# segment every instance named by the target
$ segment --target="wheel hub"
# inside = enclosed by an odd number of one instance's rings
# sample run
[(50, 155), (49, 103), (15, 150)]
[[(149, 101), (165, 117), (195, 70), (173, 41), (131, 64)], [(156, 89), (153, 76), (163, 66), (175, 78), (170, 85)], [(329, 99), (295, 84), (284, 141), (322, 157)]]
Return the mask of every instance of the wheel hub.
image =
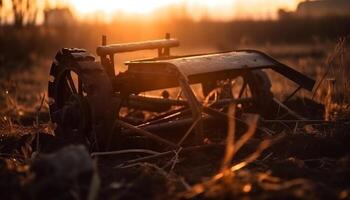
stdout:
[(61, 118), (63, 126), (67, 132), (69, 130), (79, 133), (86, 133), (86, 130), (90, 129), (89, 128), (89, 112), (88, 105), (87, 101), (85, 97), (73, 94), (62, 108)]

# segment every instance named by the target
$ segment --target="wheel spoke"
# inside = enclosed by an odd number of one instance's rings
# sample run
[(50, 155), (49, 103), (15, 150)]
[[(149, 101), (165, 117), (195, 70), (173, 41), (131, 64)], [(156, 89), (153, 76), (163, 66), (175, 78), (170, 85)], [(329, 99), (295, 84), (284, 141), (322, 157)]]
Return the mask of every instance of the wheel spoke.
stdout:
[(70, 73), (68, 73), (67, 76), (68, 84), (70, 88), (72, 93), (74, 94), (78, 94), (77, 90), (75, 86), (74, 82)]
[(247, 83), (245, 80), (244, 82), (241, 89), (240, 90), (238, 97), (239, 100), (242, 96), (244, 92), (245, 90), (246, 92)]
[(82, 81), (78, 76), (78, 94), (82, 96), (83, 96), (83, 85)]

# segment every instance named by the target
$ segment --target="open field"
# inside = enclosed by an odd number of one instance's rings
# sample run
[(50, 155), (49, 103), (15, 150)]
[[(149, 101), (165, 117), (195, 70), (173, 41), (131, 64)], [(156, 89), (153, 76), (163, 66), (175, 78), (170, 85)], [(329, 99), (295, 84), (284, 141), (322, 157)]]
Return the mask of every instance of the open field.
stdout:
[[(317, 87), (313, 92), (299, 91), (294, 98), (285, 103), (296, 113), (310, 119), (291, 123), (279, 121), (262, 123), (251, 121), (250, 126), (254, 135), (241, 130), (233, 131), (238, 139), (234, 145), (244, 140), (242, 147), (239, 151), (227, 159), (228, 142), (215, 143), (204, 148), (194, 148), (189, 150), (171, 151), (164, 156), (132, 162), (130, 160), (144, 157), (147, 152), (90, 157), (88, 152), (78, 147), (58, 153), (52, 157), (45, 157), (45, 153), (52, 153), (62, 144), (53, 137), (55, 125), (51, 123), (48, 111), (47, 84), (49, 77), (50, 66), (56, 50), (63, 46), (87, 48), (91, 52), (95, 53), (94, 47), (100, 44), (100, 34), (109, 31), (102, 28), (93, 33), (85, 35), (83, 39), (90, 42), (84, 43), (78, 34), (70, 34), (59, 31), (41, 28), (34, 30), (23, 30), (16, 33), (24, 37), (8, 35), (12, 30), (0, 30), (1, 34), (11, 38), (1, 47), (0, 62), (0, 184), (0, 199), (230, 199), (234, 198), (255, 199), (350, 199), (350, 107), (349, 68), (350, 64), (349, 43), (343, 36), (326, 40), (313, 39), (300, 41), (254, 41), (249, 38), (240, 38), (236, 44), (227, 44), (232, 40), (219, 39), (216, 43), (210, 33), (211, 42), (205, 43), (205, 39), (196, 40), (185, 39), (183, 47), (175, 50), (175, 54), (190, 54), (242, 49), (256, 49), (266, 52), (280, 61), (315, 79)], [(276, 98), (284, 100), (297, 86), (273, 72), (268, 72), (272, 85), (272, 90)], [(116, 70), (125, 71), (123, 62), (130, 59), (154, 56), (153, 52), (144, 51), (125, 55), (117, 55)], [(108, 41), (120, 42), (144, 39), (152, 39), (160, 34), (152, 32), (139, 37), (122, 34), (108, 38)], [(212, 130), (225, 138), (227, 130)], [(184, 28), (173, 35), (185, 38)], [(335, 79), (334, 87), (329, 89), (330, 79)], [(65, 153), (72, 153), (71, 157), (61, 158)], [(84, 33), (84, 27), (80, 27), (79, 33)], [(53, 160), (63, 161), (61, 163), (50, 162)], [(80, 156), (76, 163), (73, 157)], [(11, 46), (12, 41), (18, 48)], [(35, 37), (36, 33), (43, 37)], [(201, 25), (197, 30), (203, 30)], [(288, 34), (290, 40), (294, 39)]]

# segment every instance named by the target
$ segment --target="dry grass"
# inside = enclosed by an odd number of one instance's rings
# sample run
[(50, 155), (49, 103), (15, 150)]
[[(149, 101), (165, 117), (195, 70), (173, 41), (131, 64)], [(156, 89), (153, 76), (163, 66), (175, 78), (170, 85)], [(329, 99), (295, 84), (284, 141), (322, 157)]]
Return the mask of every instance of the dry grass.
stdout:
[[(228, 132), (226, 140), (226, 152), (223, 158), (221, 167), (219, 171), (207, 181), (201, 182), (192, 186), (188, 184), (184, 178), (175, 174), (175, 172), (182, 158), (179, 152), (174, 152), (174, 156), (164, 166), (160, 167), (154, 164), (140, 162), (129, 167), (133, 170), (134, 167), (150, 168), (165, 178), (171, 184), (180, 182), (184, 189), (187, 190), (185, 197), (190, 198), (205, 194), (211, 195), (215, 198), (226, 192), (230, 193), (234, 196), (243, 194), (247, 194), (259, 188), (269, 191), (280, 191), (291, 187), (302, 186), (309, 190), (310, 183), (302, 179), (287, 181), (282, 180), (267, 173), (255, 173), (246, 169), (248, 165), (255, 162), (266, 148), (270, 147), (279, 138), (271, 140), (263, 140), (252, 154), (246, 156), (239, 161), (235, 160), (238, 151), (241, 150), (254, 135), (258, 125), (258, 116), (254, 115), (250, 116), (247, 122), (250, 126), (245, 134), (238, 139), (235, 133), (236, 127), (234, 118), (235, 106), (231, 106), (228, 113), (229, 119), (228, 128)], [(315, 91), (315, 100), (326, 104), (326, 119), (335, 120), (346, 114), (349, 107), (350, 96), (349, 91), (349, 85), (347, 63), (345, 60), (347, 55), (345, 39), (341, 39), (329, 55), (323, 69), (319, 72), (313, 72), (319, 74), (319, 85)], [(30, 105), (22, 104), (22, 100), (14, 95), (11, 91), (5, 95), (6, 101), (6, 108), (5, 112), (1, 112), (0, 125), (0, 134), (13, 135), (21, 135), (28, 134), (34, 136), (40, 132), (52, 134), (54, 127), (52, 124), (43, 123), (37, 118), (40, 111), (47, 111), (47, 103), (42, 95), (34, 95), (35, 103)], [(96, 170), (94, 176), (90, 190), (89, 199), (96, 199), (101, 187)], [(17, 153), (11, 156), (17, 155), (24, 161), (30, 159), (33, 153), (30, 145), (31, 141), (23, 146)], [(30, 113), (34, 113), (33, 126), (23, 126), (18, 123), (22, 111), (25, 116)], [(284, 86), (283, 82), (275, 82), (276, 85)], [(310, 63), (302, 61), (297, 61), (305, 65), (311, 64)], [(326, 80), (331, 78), (335, 79), (334, 83)], [(306, 130), (301, 130), (303, 135)], [(38, 148), (40, 141), (36, 143)], [(40, 88), (47, 87), (41, 85)], [(24, 87), (20, 85), (17, 87)]]
[(314, 90), (312, 98), (324, 103), (325, 107), (325, 120), (335, 120), (343, 118), (349, 111), (350, 96), (349, 92), (350, 86), (350, 80), (348, 79), (350, 72), (347, 65), (349, 63), (345, 63), (345, 60), (347, 52), (346, 46), (347, 42), (347, 38), (340, 38), (336, 44), (333, 50), (329, 53), (325, 62), (326, 69), (324, 73), (319, 80)]
[[(236, 196), (242, 193), (249, 193), (252, 189), (252, 184), (248, 182), (244, 183), (239, 179), (237, 179), (237, 174), (241, 175), (240, 171), (249, 164), (253, 162), (260, 156), (263, 151), (269, 147), (275, 141), (279, 140), (282, 137), (278, 137), (273, 140), (267, 139), (262, 141), (257, 147), (255, 152), (247, 156), (241, 161), (237, 163), (232, 164), (233, 159), (237, 153), (253, 136), (256, 131), (258, 124), (259, 115), (251, 115), (248, 117), (246, 122), (249, 126), (247, 131), (236, 141), (235, 131), (236, 129), (235, 117), (234, 117), (236, 105), (230, 105), (228, 113), (228, 131), (226, 141), (226, 152), (223, 159), (221, 169), (220, 171), (207, 181), (197, 184), (192, 187), (190, 191), (186, 192), (184, 196), (189, 199), (199, 196), (199, 195), (212, 196), (212, 198), (221, 198), (220, 194), (227, 192), (232, 194), (232, 196)], [(249, 172), (248, 175), (252, 175)]]

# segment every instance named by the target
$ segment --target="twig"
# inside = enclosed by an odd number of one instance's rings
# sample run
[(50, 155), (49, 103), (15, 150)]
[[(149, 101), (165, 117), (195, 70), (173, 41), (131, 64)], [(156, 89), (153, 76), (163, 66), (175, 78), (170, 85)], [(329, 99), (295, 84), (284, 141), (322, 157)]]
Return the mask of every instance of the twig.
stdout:
[[(36, 117), (36, 128), (38, 128), (39, 124), (39, 115), (44, 103), (45, 98), (45, 94), (42, 95), (42, 96), (40, 105), (38, 109), (37, 108)], [(37, 136), (36, 139), (36, 150), (39, 154), (40, 150), (40, 146), (39, 131), (37, 131), (36, 136)]]
[(299, 123), (297, 122), (296, 122), (293, 132), (293, 134), (296, 134), (298, 127)]
[(323, 75), (319, 82), (315, 88), (311, 99), (314, 100), (315, 97), (317, 92), (322, 84), (325, 78), (326, 78), (333, 66), (333, 64), (335, 60), (338, 56), (339, 52), (342, 54), (343, 54), (343, 52), (339, 50), (342, 49), (346, 42), (346, 38), (343, 38), (342, 40), (341, 38), (337, 44), (334, 49), (333, 54), (329, 55), (326, 62), (328, 66), (326, 71)]
[(190, 184), (188, 184), (184, 178), (185, 177), (182, 177), (179, 179), (180, 181), (183, 185), (187, 191), (191, 190), (191, 188)]
[(176, 163), (178, 163), (179, 159), (177, 158), (179, 158), (179, 154), (183, 148), (179, 148), (175, 153), (175, 156), (172, 158), (171, 163), (172, 163), (171, 167), (169, 171), (169, 173), (173, 172), (173, 171), (175, 167)]
[(228, 111), (227, 115), (228, 121), (228, 128), (226, 142), (226, 148), (225, 155), (222, 162), (221, 171), (225, 171), (232, 161), (233, 157), (235, 153), (235, 127), (236, 125), (234, 117), (235, 115), (235, 110), (236, 106), (235, 104), (231, 104)]
[(142, 153), (155, 155), (160, 153), (152, 150), (144, 149), (127, 149), (125, 150), (112, 151), (104, 152), (95, 152), (91, 153), (91, 157), (100, 156), (117, 155), (121, 154), (134, 153)]
[(270, 136), (272, 136), (276, 133), (275, 132), (265, 127), (261, 127), (259, 130), (263, 131), (265, 133)]
[(123, 127), (129, 129), (147, 137), (154, 140), (167, 145), (174, 148), (178, 148), (180, 147), (176, 144), (170, 141), (156, 135), (150, 132), (137, 127), (123, 121), (118, 119), (116, 119), (113, 126), (113, 127), (112, 131), (117, 123), (118, 124)]
[(137, 163), (141, 162), (145, 162), (145, 161), (154, 159), (159, 158), (170, 155), (175, 152), (173, 151), (166, 151), (168, 152), (164, 152), (157, 154), (143, 157), (130, 160), (127, 161), (122, 163), (121, 164), (114, 167), (114, 168), (118, 168), (128, 165)]
[(183, 142), (187, 139), (188, 136), (197, 125), (198, 123), (201, 119), (201, 117), (198, 117), (192, 124), (185, 134), (180, 140), (177, 144), (179, 146), (181, 146)]
[[(130, 160), (127, 161), (122, 163), (121, 164), (114, 167), (115, 168), (119, 168), (119, 167), (131, 164), (148, 161), (159, 158), (166, 157), (175, 153), (173, 150), (172, 151), (168, 151), (159, 153), (154, 155), (151, 155), (143, 157)], [(197, 146), (195, 146), (184, 148), (178, 153), (185, 153), (203, 149), (216, 147), (221, 146), (225, 146), (221, 143), (214, 143), (216, 144), (212, 144)]]
[(231, 167), (230, 170), (233, 171), (231, 172), (236, 171), (246, 166), (258, 158), (264, 150), (271, 146), (274, 143), (278, 141), (284, 137), (283, 135), (273, 139), (269, 139), (261, 142), (256, 151), (249, 156), (243, 161)]
[(271, 157), (273, 154), (273, 152), (270, 153), (265, 157), (261, 160), (264, 161)]
[(257, 128), (257, 125), (259, 117), (258, 115), (252, 115), (251, 121), (249, 123), (250, 125), (248, 129), (245, 134), (240, 137), (240, 138), (235, 144), (236, 147), (234, 153), (237, 153), (243, 145), (247, 143), (249, 139), (253, 136)]

